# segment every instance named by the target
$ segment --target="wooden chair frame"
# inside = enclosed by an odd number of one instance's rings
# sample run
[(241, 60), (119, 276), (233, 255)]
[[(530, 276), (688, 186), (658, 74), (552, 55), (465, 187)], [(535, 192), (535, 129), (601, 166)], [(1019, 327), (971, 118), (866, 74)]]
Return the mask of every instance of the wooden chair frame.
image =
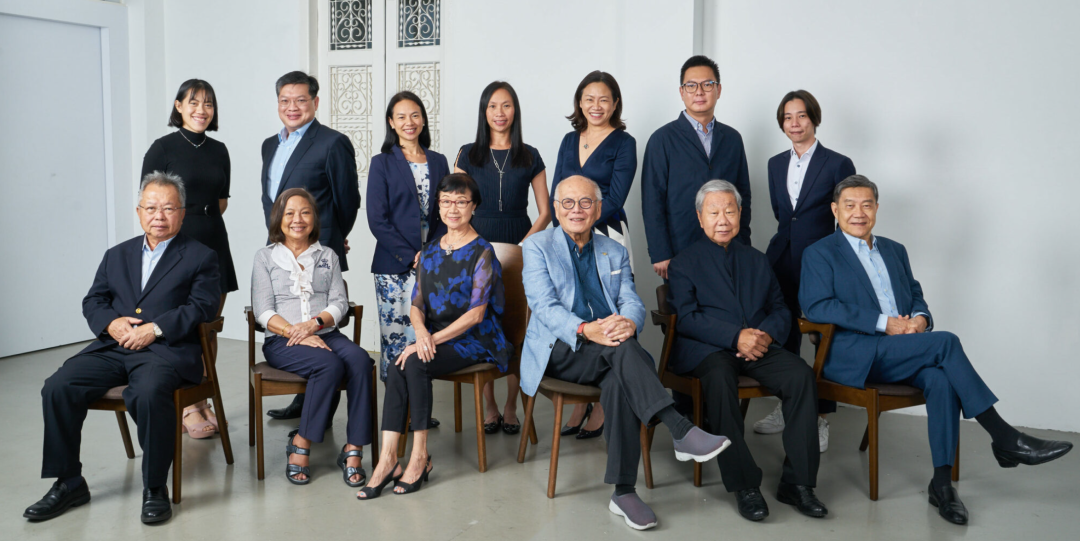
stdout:
[[(878, 500), (879, 478), (879, 464), (878, 460), (879, 440), (879, 420), (881, 413), (888, 411), (925, 404), (925, 398), (920, 389), (900, 384), (881, 385), (867, 382), (865, 390), (846, 386), (824, 379), (821, 374), (836, 330), (836, 325), (813, 323), (801, 317), (798, 321), (801, 333), (820, 336), (814, 363), (814, 371), (817, 381), (819, 398), (859, 406), (866, 409), (868, 420), (867, 427), (860, 445), (860, 451), (866, 451), (869, 447), (869, 498), (874, 501)], [(958, 439), (955, 460), (952, 469), (952, 481), (959, 481), (960, 446)]]
[[(222, 445), (227, 464), (232, 465), (234, 461), (226, 416), (224, 410), (216, 368), (216, 359), (217, 349), (215, 345), (216, 334), (223, 329), (223, 318), (219, 317), (212, 321), (198, 325), (198, 329), (205, 375), (199, 384), (183, 386), (173, 392), (176, 420), (173, 467), (172, 503), (179, 504), (181, 500), (183, 425), (183, 412), (185, 407), (205, 399), (212, 399), (216, 410), (215, 415), (219, 423)], [(111, 388), (107, 396), (90, 404), (88, 409), (115, 412), (127, 457), (131, 460), (135, 458), (132, 440), (124, 413), (127, 409), (123, 399), (110, 396), (118, 396), (126, 386)]]

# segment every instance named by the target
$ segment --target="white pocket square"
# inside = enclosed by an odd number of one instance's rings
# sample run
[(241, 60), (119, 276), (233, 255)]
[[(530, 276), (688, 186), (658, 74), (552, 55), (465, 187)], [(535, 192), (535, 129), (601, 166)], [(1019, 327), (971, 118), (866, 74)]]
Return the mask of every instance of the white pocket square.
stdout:
[(612, 275), (616, 275), (621, 274), (621, 269), (610, 272), (612, 273), (610, 274)]

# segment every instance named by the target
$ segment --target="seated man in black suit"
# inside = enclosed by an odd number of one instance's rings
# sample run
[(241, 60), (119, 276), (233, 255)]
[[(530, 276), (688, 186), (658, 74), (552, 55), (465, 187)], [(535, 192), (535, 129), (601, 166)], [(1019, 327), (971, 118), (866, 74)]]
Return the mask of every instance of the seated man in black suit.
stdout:
[(83, 314), (97, 340), (68, 360), (46, 381), (41, 393), (45, 428), (42, 478), (58, 478), (45, 497), (25, 510), (24, 517), (37, 521), (50, 519), (91, 500), (79, 457), (82, 427), (90, 403), (100, 398), (112, 387), (127, 385), (123, 396), (127, 409), (136, 422), (139, 443), (143, 451), (143, 523), (163, 522), (172, 516), (166, 480), (173, 457), (176, 425), (173, 391), (186, 383), (198, 383), (204, 375), (196, 326), (216, 316), (221, 297), (217, 254), (211, 249), (179, 233), (185, 213), (185, 191), (180, 177), (155, 171), (143, 178), (137, 212), (145, 233), (108, 249), (83, 302)]
[(817, 394), (814, 374), (805, 361), (776, 342), (787, 337), (791, 318), (779, 285), (764, 254), (748, 245), (733, 241), (739, 234), (742, 198), (734, 185), (724, 180), (710, 180), (699, 189), (694, 203), (704, 236), (674, 257), (668, 268), (670, 300), (677, 314), (677, 338), (669, 366), (671, 371), (701, 379), (707, 432), (725, 434), (733, 441), (732, 449), (717, 458), (726, 490), (735, 492), (740, 514), (749, 520), (758, 522), (768, 516), (768, 508), (760, 491), (762, 473), (753, 460), (745, 441), (737, 390), (739, 374), (755, 378), (772, 393), (781, 398), (787, 426), (783, 436), (786, 457), (777, 496), (778, 501), (793, 505), (806, 516), (825, 517), (827, 510), (814, 494), (819, 458), (817, 431)]

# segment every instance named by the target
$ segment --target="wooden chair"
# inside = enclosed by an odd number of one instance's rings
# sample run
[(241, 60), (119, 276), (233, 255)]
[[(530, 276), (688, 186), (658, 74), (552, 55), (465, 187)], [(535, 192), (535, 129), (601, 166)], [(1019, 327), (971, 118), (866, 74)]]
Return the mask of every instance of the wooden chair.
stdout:
[[(292, 395), (306, 392), (307, 379), (291, 373), (271, 367), (266, 361), (255, 363), (255, 331), (265, 332), (264, 327), (257, 322), (251, 306), (246, 306), (245, 311), (248, 327), (249, 379), (249, 446), (257, 446), (257, 478), (262, 481), (265, 477), (264, 454), (263, 398), (267, 396)], [(372, 382), (370, 410), (372, 439), (372, 447), (370, 456), (372, 467), (376, 467), (379, 453), (377, 401), (378, 362), (372, 368)], [(348, 325), (352, 318), (354, 343), (360, 344), (363, 307), (350, 302), (349, 308), (336, 325), (340, 329)], [(338, 392), (344, 390), (344, 383), (338, 387)]]
[[(668, 365), (677, 332), (675, 332), (677, 316), (667, 299), (669, 285), (663, 284), (656, 289), (658, 309), (652, 311), (652, 322), (660, 327), (665, 337), (661, 352), (658, 376), (665, 387), (690, 396), (693, 403), (693, 423), (701, 428), (703, 420), (702, 410), (703, 406), (701, 380), (694, 377), (677, 375), (667, 370)], [(756, 380), (746, 376), (739, 376), (738, 386), (741, 414), (745, 420), (751, 398), (773, 396)], [(693, 460), (693, 483), (696, 488), (702, 486), (702, 464)], [(651, 447), (655, 428), (655, 424), (649, 427), (647, 444)], [(647, 480), (651, 478), (651, 472), (647, 472)]]
[[(547, 494), (548, 498), (554, 498), (561, 436), (563, 405), (599, 403), (601, 391), (599, 387), (582, 385), (544, 376), (539, 385), (538, 392), (552, 400), (555, 412)], [(528, 442), (531, 438), (533, 444), (537, 444), (533, 415), (536, 395), (528, 397), (525, 409), (525, 417), (517, 460), (520, 464), (524, 462)], [(650, 453), (648, 443), (648, 430), (643, 423), (640, 434), (643, 460), (647, 487), (652, 488), (653, 484)]]
[[(869, 447), (869, 497), (875, 502), (878, 498), (878, 478), (879, 418), (882, 412), (925, 404), (925, 398), (921, 390), (915, 387), (901, 384), (866, 383), (866, 389), (851, 388), (822, 378), (822, 372), (836, 329), (836, 325), (812, 323), (800, 317), (799, 322), (800, 331), (805, 334), (817, 334), (820, 338), (815, 357), (814, 367), (820, 399), (832, 400), (865, 408), (867, 412), (868, 424), (860, 446), (860, 451), (866, 451)], [(960, 454), (958, 441), (955, 460), (952, 470), (952, 481), (959, 481), (959, 466)]]
[[(462, 432), (462, 384), (473, 384), (479, 471), (482, 473), (487, 471), (486, 435), (483, 430), (483, 389), (486, 384), (502, 378), (508, 374), (517, 372), (527, 324), (527, 306), (521, 274), (523, 263), (521, 247), (513, 244), (499, 243), (491, 243), (502, 268), (502, 277), (505, 293), (505, 300), (502, 324), (506, 339), (514, 346), (514, 354), (510, 362), (510, 367), (506, 373), (500, 372), (493, 363), (479, 363), (449, 374), (435, 377), (432, 379), (452, 382), (454, 386), (454, 411), (455, 433)], [(399, 438), (398, 457), (405, 456), (406, 437)], [(522, 395), (523, 406), (526, 401)]]
[[(214, 345), (215, 335), (223, 329), (223, 318), (219, 317), (212, 321), (198, 326), (205, 375), (199, 384), (186, 385), (174, 391), (173, 396), (175, 405), (176, 419), (173, 470), (172, 502), (177, 504), (181, 502), (183, 412), (185, 407), (206, 399), (212, 399), (216, 410), (215, 415), (219, 423), (222, 445), (227, 465), (231, 465), (234, 461), (226, 417), (224, 411), (216, 368), (216, 349)], [(127, 411), (122, 394), (127, 385), (112, 388), (100, 399), (90, 404), (88, 409), (114, 411), (118, 422), (126, 453), (129, 459), (134, 459), (134, 449), (124, 412)]]

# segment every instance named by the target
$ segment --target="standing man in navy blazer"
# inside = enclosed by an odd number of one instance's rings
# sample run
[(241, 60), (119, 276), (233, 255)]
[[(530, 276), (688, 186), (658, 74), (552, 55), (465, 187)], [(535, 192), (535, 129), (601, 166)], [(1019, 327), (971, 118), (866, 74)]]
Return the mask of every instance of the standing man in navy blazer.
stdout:
[[(777, 123), (792, 143), (792, 148), (773, 157), (768, 161), (768, 177), (772, 208), (778, 223), (778, 231), (770, 241), (766, 254), (779, 283), (785, 301), (791, 314), (791, 325), (787, 336), (777, 338), (787, 350), (799, 356), (802, 340), (797, 321), (802, 312), (798, 299), (802, 254), (806, 247), (835, 231), (835, 221), (830, 208), (833, 188), (841, 181), (856, 172), (852, 160), (823, 146), (816, 138), (816, 130), (821, 122), (821, 109), (813, 95), (802, 89), (785, 94), (777, 110)], [(754, 424), (754, 431), (764, 434), (780, 433), (786, 424), (780, 406), (771, 413)], [(836, 411), (836, 402), (821, 400), (818, 409), (820, 415), (818, 426), (820, 452), (828, 449), (829, 425), (823, 416)]]
[(945, 331), (932, 332), (933, 322), (919, 282), (915, 281), (904, 245), (872, 234), (878, 208), (878, 186), (862, 175), (853, 175), (835, 186), (831, 209), (841, 229), (806, 249), (804, 253), (799, 298), (809, 320), (838, 326), (822, 376), (839, 384), (863, 389), (866, 382), (892, 383), (900, 382), (922, 389), (927, 402), (928, 426), (934, 474), (928, 490), (930, 502), (949, 523), (967, 524), (968, 513), (950, 479), (958, 441), (960, 415), (975, 419), (992, 437), (991, 451), (1002, 467), (1041, 464), (1061, 457), (1072, 448), (1072, 443), (1039, 439), (1020, 432), (1000, 418), (993, 405), (998, 401), (970, 363), (957, 336)]
[[(284, 125), (279, 133), (266, 139), (262, 145), (262, 202), (266, 224), (269, 229), (271, 210), (277, 195), (290, 188), (304, 188), (316, 199), (320, 220), (320, 243), (332, 249), (339, 258), (342, 271), (347, 271), (348, 236), (356, 220), (360, 204), (360, 197), (355, 152), (349, 137), (321, 124), (314, 118), (320, 101), (318, 95), (319, 85), (317, 79), (298, 70), (284, 75), (276, 81), (279, 116)], [(266, 413), (272, 418), (283, 419), (300, 418), (304, 395), (299, 393), (287, 408), (270, 410)], [(335, 393), (332, 408), (335, 412), (341, 393)]]
[(737, 187), (744, 204), (738, 241), (750, 246), (750, 209), (751, 195), (747, 162), (741, 136), (736, 130), (715, 120), (714, 113), (721, 89), (718, 65), (707, 57), (699, 55), (690, 58), (682, 66), (680, 76), (680, 92), (685, 108), (675, 120), (659, 128), (649, 139), (644, 156), (642, 174), (642, 209), (650, 258), (655, 272), (666, 280), (668, 265), (672, 257), (703, 236), (697, 220), (694, 201), (698, 189), (712, 179), (727, 180)]
[(46, 381), (41, 393), (45, 430), (42, 478), (58, 478), (44, 498), (24, 511), (24, 517), (36, 521), (51, 519), (91, 499), (80, 461), (81, 430), (90, 404), (103, 397), (110, 388), (126, 385), (122, 395), (127, 409), (137, 426), (139, 444), (143, 451), (142, 472), (144, 489), (141, 521), (148, 524), (168, 520), (172, 514), (166, 482), (173, 457), (177, 418), (172, 392), (186, 383), (198, 383), (203, 378), (202, 352), (196, 328), (216, 316), (221, 297), (217, 252), (180, 233), (186, 199), (182, 181), (175, 175), (153, 171), (143, 179), (137, 211), (144, 234), (114, 246), (106, 252), (83, 304), (83, 313), (96, 340), (66, 362)]

